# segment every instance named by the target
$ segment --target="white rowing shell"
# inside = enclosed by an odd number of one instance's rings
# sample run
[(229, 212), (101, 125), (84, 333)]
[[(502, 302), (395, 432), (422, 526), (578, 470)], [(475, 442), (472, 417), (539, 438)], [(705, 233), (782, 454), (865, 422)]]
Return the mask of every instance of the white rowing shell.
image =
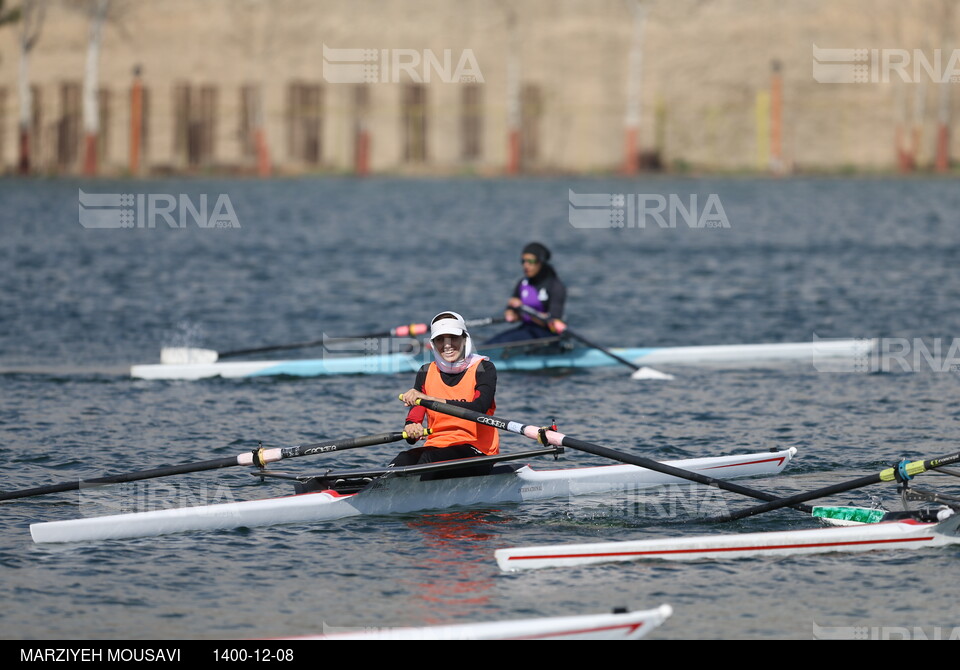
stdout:
[[(505, 468), (496, 474), (421, 482), (418, 476), (381, 478), (355, 495), (342, 495), (327, 491), (266, 499), (118, 514), (32, 524), (31, 533), (35, 542), (65, 542), (144, 537), (179, 532), (322, 521), (360, 515), (404, 513), (469, 505), (521, 502), (570, 496), (631, 490), (687, 482), (661, 473), (630, 465), (557, 469), (540, 471), (525, 465), (516, 470)], [(667, 464), (723, 479), (779, 473), (797, 452), (792, 448), (784, 451), (671, 461)], [(81, 501), (97, 492), (81, 490)]]
[(935, 547), (960, 543), (960, 513), (938, 523), (927, 523), (912, 521), (894, 521), (863, 525), (788, 531), (709, 535), (634, 541), (559, 545), (502, 549), (495, 552), (495, 557), (501, 570), (508, 571), (554, 567), (566, 567), (605, 563), (644, 560), (689, 561), (707, 559), (726, 559), (765, 556), (799, 555), (832, 552), (860, 552), (881, 549)]

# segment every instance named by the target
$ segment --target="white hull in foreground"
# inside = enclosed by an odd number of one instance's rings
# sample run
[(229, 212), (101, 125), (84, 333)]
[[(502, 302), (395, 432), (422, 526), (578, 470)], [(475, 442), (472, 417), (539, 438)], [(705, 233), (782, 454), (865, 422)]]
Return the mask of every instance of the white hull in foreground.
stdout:
[[(667, 475), (631, 465), (612, 465), (537, 471), (529, 467), (498, 467), (491, 475), (424, 481), (418, 476), (388, 476), (376, 479), (359, 493), (344, 495), (326, 491), (267, 499), (92, 517), (32, 524), (31, 533), (35, 542), (67, 542), (144, 537), (180, 532), (323, 521), (361, 515), (385, 515), (480, 504), (513, 503), (570, 496), (631, 490), (687, 482)], [(794, 456), (796, 448), (783, 451), (672, 461), (670, 465), (724, 479), (779, 473)]]
[(615, 562), (646, 560), (691, 561), (705, 559), (725, 559), (749, 557), (795, 555), (834, 552), (864, 552), (878, 549), (936, 547), (960, 543), (960, 513), (938, 523), (927, 523), (912, 521), (894, 521), (872, 524), (793, 531), (726, 534), (621, 542), (613, 542), (500, 549), (494, 554), (502, 571), (513, 571), (551, 567), (566, 567)]
[(574, 616), (414, 628), (386, 628), (337, 632), (316, 636), (293, 638), (304, 640), (529, 640), (635, 640), (646, 636), (666, 621), (674, 613), (670, 605), (662, 605), (655, 609), (620, 613)]

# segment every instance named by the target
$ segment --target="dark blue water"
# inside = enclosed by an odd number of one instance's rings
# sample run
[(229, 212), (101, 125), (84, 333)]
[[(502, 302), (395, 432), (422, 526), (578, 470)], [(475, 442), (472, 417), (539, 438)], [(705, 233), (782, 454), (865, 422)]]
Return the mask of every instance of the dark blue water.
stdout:
[[(454, 309), (471, 318), (498, 314), (520, 271), (519, 250), (534, 238), (548, 244), (569, 290), (568, 321), (585, 335), (611, 347), (802, 341), (819, 337), (881, 337), (950, 345), (959, 332), (960, 191), (952, 180), (664, 179), (642, 180), (355, 180), (92, 182), (0, 181), (0, 452), (6, 464), (0, 489), (11, 490), (63, 480), (226, 456), (263, 444), (282, 445), (397, 430), (405, 413), (395, 398), (413, 382), (404, 376), (151, 382), (128, 379), (128, 365), (157, 361), (161, 345), (184, 344), (227, 349), (375, 331)], [(326, 626), (395, 626), (561, 615), (672, 604), (676, 615), (654, 635), (665, 638), (811, 638), (815, 627), (899, 627), (927, 632), (960, 625), (960, 606), (950, 585), (960, 574), (960, 548), (683, 564), (630, 564), (502, 576), (492, 558), (497, 547), (718, 532), (680, 512), (608, 497), (451, 512), (60, 546), (35, 546), (28, 524), (80, 516), (76, 493), (3, 503), (0, 516), (0, 636), (8, 638), (256, 638), (314, 633)], [(885, 373), (828, 373), (808, 365), (732, 370), (674, 368), (674, 382), (637, 382), (619, 367), (544, 374), (503, 373), (498, 392), (498, 415), (534, 423), (555, 419), (567, 434), (646, 456), (668, 458), (795, 446), (800, 454), (784, 476), (753, 484), (788, 494), (869, 474), (898, 459), (951, 454), (960, 442), (957, 373), (927, 365)], [(78, 189), (93, 193), (229, 194), (241, 228), (84, 229), (78, 222)], [(568, 192), (718, 195), (730, 228), (576, 229), (567, 222)], [(176, 477), (177, 491), (196, 496), (262, 497), (287, 492), (282, 484), (262, 484), (242, 471)], [(399, 447), (383, 446), (295, 464), (290, 470), (383, 465)], [(727, 532), (812, 527), (809, 518), (785, 510), (737, 523)], [(899, 505), (892, 487), (872, 487), (833, 500)], [(596, 457), (567, 452), (565, 465), (601, 463)], [(529, 448), (518, 436), (504, 436), (504, 451)], [(749, 503), (726, 493), (719, 503), (734, 509)], [(946, 488), (956, 479), (928, 476), (925, 483)]]

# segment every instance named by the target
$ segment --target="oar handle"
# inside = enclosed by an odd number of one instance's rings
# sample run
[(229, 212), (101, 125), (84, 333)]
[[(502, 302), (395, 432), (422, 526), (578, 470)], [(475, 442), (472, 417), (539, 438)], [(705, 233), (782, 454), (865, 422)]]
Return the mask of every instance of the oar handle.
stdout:
[[(408, 439), (407, 431), (401, 431), (344, 440), (303, 445), (285, 448), (281, 450), (281, 458), (289, 458), (314, 455), (395, 442), (404, 439)], [(423, 434), (428, 435), (433, 432), (427, 428)]]
[[(622, 452), (567, 436), (559, 432), (483, 414), (458, 406), (419, 398), (416, 403), (431, 410), (519, 434), (542, 443), (566, 447), (655, 471), (682, 479), (722, 489), (758, 499), (770, 501), (779, 500), (776, 496), (762, 491), (673, 466), (651, 459)], [(804, 512), (811, 512), (813, 508), (803, 505), (794, 506)]]

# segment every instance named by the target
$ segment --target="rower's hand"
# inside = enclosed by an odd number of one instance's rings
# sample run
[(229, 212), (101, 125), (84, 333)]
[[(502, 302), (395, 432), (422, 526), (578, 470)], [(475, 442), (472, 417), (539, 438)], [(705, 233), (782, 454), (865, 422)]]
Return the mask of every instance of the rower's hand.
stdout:
[(401, 396), (401, 400), (403, 401), (406, 406), (414, 406), (417, 400), (423, 398), (429, 398), (425, 394), (415, 389), (411, 388)]
[(566, 324), (561, 320), (556, 318), (550, 320), (548, 324), (550, 331), (556, 334), (562, 334), (567, 328)]
[(507, 309), (505, 310), (504, 317), (507, 322), (517, 321), (519, 319), (519, 315), (515, 310), (522, 306), (522, 300), (516, 297), (511, 297), (507, 303)]
[(510, 309), (506, 309), (504, 313), (504, 317), (505, 321), (509, 322), (513, 322), (518, 320), (518, 315), (514, 310)]
[(423, 427), (421, 424), (413, 423), (409, 423), (405, 425), (404, 430), (407, 436), (406, 438), (408, 443), (412, 444), (425, 436), (425, 432)]

